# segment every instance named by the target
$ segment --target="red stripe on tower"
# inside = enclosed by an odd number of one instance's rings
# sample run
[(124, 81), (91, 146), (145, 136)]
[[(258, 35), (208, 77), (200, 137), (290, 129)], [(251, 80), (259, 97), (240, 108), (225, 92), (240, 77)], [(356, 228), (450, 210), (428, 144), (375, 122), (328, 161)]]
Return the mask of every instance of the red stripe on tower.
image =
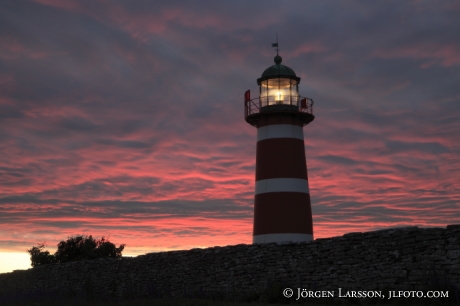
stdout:
[(264, 71), (261, 78), (256, 81), (260, 87), (260, 94), (258, 98), (245, 103), (245, 118), (247, 122), (257, 128), (256, 179), (254, 209), (253, 243), (290, 242), (301, 242), (313, 240), (313, 230), (310, 195), (304, 145), (303, 127), (314, 119), (312, 112), (313, 100), (298, 96), (298, 85), (300, 80), (291, 68), (281, 65), (281, 58), (278, 54), (275, 58), (275, 64)]

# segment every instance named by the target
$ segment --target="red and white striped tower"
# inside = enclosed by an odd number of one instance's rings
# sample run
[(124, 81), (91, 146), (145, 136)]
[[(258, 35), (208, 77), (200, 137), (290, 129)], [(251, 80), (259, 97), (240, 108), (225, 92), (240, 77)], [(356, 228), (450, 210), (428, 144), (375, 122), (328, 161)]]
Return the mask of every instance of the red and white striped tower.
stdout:
[(257, 128), (256, 179), (254, 213), (253, 243), (291, 242), (313, 241), (313, 231), (311, 207), (303, 134), (303, 127), (315, 119), (312, 113), (313, 100), (299, 96), (298, 87), (300, 80), (292, 69), (281, 64), (282, 59), (277, 53), (274, 65), (266, 69), (257, 81), (260, 88), (259, 97), (251, 100), (249, 89), (245, 94), (245, 120)]

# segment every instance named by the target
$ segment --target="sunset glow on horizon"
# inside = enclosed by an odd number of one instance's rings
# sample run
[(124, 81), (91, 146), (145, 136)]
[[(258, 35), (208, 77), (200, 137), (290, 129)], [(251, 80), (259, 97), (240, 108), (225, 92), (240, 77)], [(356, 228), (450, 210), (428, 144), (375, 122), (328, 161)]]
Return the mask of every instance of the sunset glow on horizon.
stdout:
[(316, 119), (303, 129), (313, 216), (314, 239), (401, 226), (440, 227), (460, 223), (460, 45), (458, 38), (460, 4), (448, 1), (329, 2), (207, 2), (179, 1), (172, 3), (117, 1), (40, 0), (30, 1), (4, 1), (0, 7), (0, 273), (31, 268), (26, 250), (45, 241), (49, 252), (54, 253), (59, 242), (77, 234), (108, 237), (115, 245), (126, 244), (123, 254), (133, 256), (154, 252), (252, 243), (253, 208), (255, 181), (256, 129), (245, 122), (243, 114), (243, 93), (250, 88), (252, 97), (258, 96), (257, 79), (273, 62), (276, 51), (270, 47), (278, 35), (283, 64), (293, 69), (300, 78), (299, 94), (314, 99), (313, 113)]

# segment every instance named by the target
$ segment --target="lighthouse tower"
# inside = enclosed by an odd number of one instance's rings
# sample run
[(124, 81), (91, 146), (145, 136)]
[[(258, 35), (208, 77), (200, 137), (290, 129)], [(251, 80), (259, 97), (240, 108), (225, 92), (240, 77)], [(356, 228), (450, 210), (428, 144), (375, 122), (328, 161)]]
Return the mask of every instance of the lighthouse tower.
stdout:
[(291, 68), (281, 64), (283, 58), (277, 54), (274, 59), (276, 64), (266, 69), (257, 81), (259, 88), (259, 96), (251, 100), (249, 89), (245, 94), (245, 121), (257, 128), (257, 136), (254, 214), (253, 243), (290, 242), (304, 242), (313, 240), (313, 231), (311, 207), (304, 143), (303, 127), (314, 120), (312, 112), (313, 100), (299, 95), (298, 86), (300, 79)]

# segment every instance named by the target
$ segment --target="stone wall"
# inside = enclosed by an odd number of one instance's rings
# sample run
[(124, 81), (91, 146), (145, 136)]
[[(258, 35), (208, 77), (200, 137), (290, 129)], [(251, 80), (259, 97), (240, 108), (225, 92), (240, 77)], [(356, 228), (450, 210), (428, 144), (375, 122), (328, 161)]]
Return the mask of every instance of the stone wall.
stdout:
[(207, 295), (218, 295), (236, 298), (244, 297), (254, 292), (261, 292), (278, 281), (284, 286), (307, 288), (311, 290), (364, 290), (394, 289), (399, 290), (422, 290), (428, 288), (433, 280), (433, 269), (444, 275), (454, 284), (460, 284), (460, 225), (451, 225), (446, 228), (423, 228), (411, 227), (360, 233), (351, 233), (338, 237), (319, 239), (309, 243), (287, 244), (240, 245), (155, 253), (119, 259), (103, 259), (61, 264), (52, 264), (29, 269), (0, 274), (0, 295), (19, 294), (36, 290), (80, 294), (84, 292), (100, 296), (116, 297), (149, 296), (178, 296), (195, 292)]

